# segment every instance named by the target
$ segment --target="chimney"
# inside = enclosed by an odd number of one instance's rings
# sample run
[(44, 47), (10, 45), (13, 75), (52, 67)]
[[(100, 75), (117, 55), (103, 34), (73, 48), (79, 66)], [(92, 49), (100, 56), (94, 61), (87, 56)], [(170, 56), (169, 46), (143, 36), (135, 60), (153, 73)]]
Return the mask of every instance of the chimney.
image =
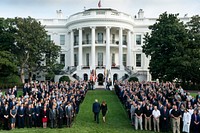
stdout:
[(143, 9), (139, 9), (138, 16), (139, 20), (140, 19), (144, 18), (144, 13)]
[(63, 17), (62, 10), (56, 10), (57, 16), (58, 19), (62, 19)]

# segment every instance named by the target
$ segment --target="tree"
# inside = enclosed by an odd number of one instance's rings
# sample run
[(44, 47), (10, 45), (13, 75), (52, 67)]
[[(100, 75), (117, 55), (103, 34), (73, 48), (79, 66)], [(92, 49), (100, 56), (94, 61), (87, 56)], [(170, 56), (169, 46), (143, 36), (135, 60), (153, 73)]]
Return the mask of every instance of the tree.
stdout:
[[(16, 29), (15, 38), (15, 48), (13, 49), (13, 53), (15, 53), (17, 57), (17, 59), (19, 63), (20, 73), (21, 79), (24, 84), (25, 80), (25, 70), (29, 76), (29, 80), (32, 80), (32, 73), (35, 72), (39, 72), (43, 71), (46, 72), (46, 70), (51, 69), (51, 67), (57, 62), (55, 61), (59, 54), (60, 48), (60, 47), (55, 45), (52, 41), (48, 41), (47, 38), (47, 31), (46, 31), (44, 26), (41, 25), (41, 23), (30, 17), (26, 18), (21, 18), (15, 17), (13, 27), (17, 28)], [(45, 64), (45, 60), (47, 62), (45, 66), (41, 64)], [(45, 56), (48, 55), (48, 57)]]
[(14, 54), (11, 53), (12, 47), (14, 44), (14, 38), (13, 34), (15, 31), (12, 27), (12, 21), (9, 19), (0, 18), (0, 78), (5, 78), (9, 76), (9, 75), (16, 74), (17, 70), (16, 60)]
[(3, 78), (10, 76), (12, 74), (17, 72), (17, 67), (15, 63), (14, 64), (13, 59), (14, 61), (13, 56), (10, 52), (6, 51), (0, 51), (0, 78), (4, 77)]
[(184, 48), (187, 47), (188, 43), (188, 38), (187, 33), (185, 27), (185, 25), (177, 18), (178, 14), (169, 14), (165, 13), (161, 14), (154, 25), (148, 27), (151, 31), (151, 34), (146, 33), (144, 40), (145, 45), (143, 45), (143, 51), (147, 56), (151, 56), (150, 64), (149, 65), (150, 73), (152, 74), (152, 78), (155, 79), (168, 80), (172, 80), (176, 78), (181, 79), (184, 77), (183, 73), (187, 72), (185, 65), (187, 65), (187, 62), (182, 62), (184, 58), (178, 58), (181, 57), (187, 57), (184, 53)]
[(188, 66), (189, 70), (187, 73), (187, 81), (191, 80), (192, 81), (196, 83), (200, 83), (200, 51), (200, 16), (198, 15), (194, 16), (193, 16), (190, 21), (186, 24), (189, 38), (189, 43), (188, 47), (185, 48), (185, 53), (186, 53), (188, 58), (188, 62), (190, 62), (190, 65)]

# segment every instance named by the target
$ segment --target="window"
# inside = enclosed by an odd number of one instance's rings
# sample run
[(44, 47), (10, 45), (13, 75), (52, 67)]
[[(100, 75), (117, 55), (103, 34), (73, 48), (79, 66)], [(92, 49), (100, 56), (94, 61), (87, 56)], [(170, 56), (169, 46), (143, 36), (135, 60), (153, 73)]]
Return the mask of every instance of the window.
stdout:
[(79, 41), (78, 35), (74, 35), (74, 44), (75, 46), (78, 45)]
[(90, 34), (86, 34), (86, 44), (90, 44), (91, 43), (90, 38)]
[(86, 53), (86, 66), (89, 66), (89, 53)]
[(141, 54), (136, 54), (136, 67), (141, 67)]
[(77, 54), (74, 54), (74, 66), (76, 67), (78, 65), (78, 61)]
[(136, 43), (137, 45), (141, 45), (141, 35), (136, 35)]
[(112, 66), (115, 66), (116, 65), (115, 60), (115, 53), (112, 53)]
[(125, 35), (123, 35), (123, 45), (127, 45), (127, 36)]
[(60, 35), (60, 45), (65, 45), (65, 35)]
[(115, 42), (115, 34), (112, 34), (112, 44), (116, 43)]
[(99, 44), (103, 44), (103, 33), (98, 33), (98, 42)]
[(65, 54), (60, 54), (60, 64), (65, 65)]
[(50, 41), (51, 41), (51, 35), (47, 35), (47, 40)]
[(123, 54), (123, 65), (126, 66), (126, 62), (127, 56), (126, 54)]
[(98, 66), (103, 66), (103, 53), (98, 53)]

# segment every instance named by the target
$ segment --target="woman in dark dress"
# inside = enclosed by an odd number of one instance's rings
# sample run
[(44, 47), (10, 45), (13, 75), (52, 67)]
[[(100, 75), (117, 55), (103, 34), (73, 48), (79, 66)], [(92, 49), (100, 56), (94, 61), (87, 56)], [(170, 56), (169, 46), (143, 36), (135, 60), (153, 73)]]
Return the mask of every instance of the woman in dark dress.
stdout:
[(106, 119), (105, 116), (106, 118), (107, 109), (107, 105), (105, 101), (103, 101), (100, 108), (102, 111), (103, 121), (104, 123)]
[(10, 111), (11, 121), (11, 129), (14, 129), (15, 127), (16, 119), (17, 111), (15, 106), (14, 105)]

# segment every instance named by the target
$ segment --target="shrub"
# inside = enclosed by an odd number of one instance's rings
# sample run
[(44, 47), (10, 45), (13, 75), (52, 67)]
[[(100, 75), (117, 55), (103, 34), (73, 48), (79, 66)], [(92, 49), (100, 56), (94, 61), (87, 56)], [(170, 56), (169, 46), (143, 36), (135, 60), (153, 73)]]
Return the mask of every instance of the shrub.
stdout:
[(15, 75), (10, 75), (12, 76), (5, 77), (1, 77), (0, 80), (0, 88), (2, 89), (6, 89), (11, 88), (15, 86), (17, 86), (19, 88), (20, 86), (20, 89), (23, 85), (23, 83), (21, 81), (19, 76)]
[(62, 81), (70, 82), (70, 78), (67, 76), (62, 76), (59, 80), (59, 82), (64, 82)]
[(137, 77), (130, 77), (129, 80), (129, 82), (134, 81), (139, 81)]

